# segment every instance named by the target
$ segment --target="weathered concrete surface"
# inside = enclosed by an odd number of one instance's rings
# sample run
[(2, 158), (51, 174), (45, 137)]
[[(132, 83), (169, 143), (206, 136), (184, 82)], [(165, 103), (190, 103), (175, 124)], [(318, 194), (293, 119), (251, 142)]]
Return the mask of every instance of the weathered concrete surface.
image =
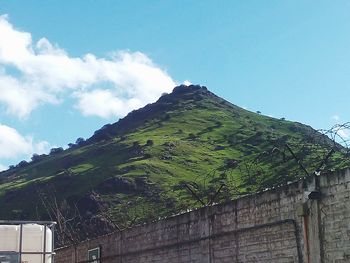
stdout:
[(303, 262), (308, 263), (337, 263), (350, 262), (350, 171), (346, 170), (337, 173), (308, 178), (286, 186), (249, 196), (227, 203), (204, 208), (156, 222), (148, 225), (140, 226), (121, 232), (117, 232), (91, 240), (83, 242), (76, 247), (68, 247), (57, 250), (56, 263), (87, 262), (87, 251), (92, 248), (101, 247), (101, 262), (108, 263), (164, 262), (169, 263), (181, 262), (216, 263), (234, 262), (238, 263), (252, 262), (281, 263)]

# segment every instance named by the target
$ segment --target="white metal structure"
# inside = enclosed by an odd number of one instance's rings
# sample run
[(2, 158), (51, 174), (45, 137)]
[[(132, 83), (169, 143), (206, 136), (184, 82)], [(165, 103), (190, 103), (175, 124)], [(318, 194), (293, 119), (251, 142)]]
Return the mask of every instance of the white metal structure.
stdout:
[(54, 247), (54, 222), (42, 222), (20, 221), (0, 221), (0, 263), (53, 263)]

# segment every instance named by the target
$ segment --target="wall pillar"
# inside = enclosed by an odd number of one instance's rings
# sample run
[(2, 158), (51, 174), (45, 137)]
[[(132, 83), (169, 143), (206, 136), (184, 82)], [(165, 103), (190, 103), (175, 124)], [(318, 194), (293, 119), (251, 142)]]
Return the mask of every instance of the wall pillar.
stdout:
[(320, 200), (322, 197), (320, 190), (319, 181), (319, 177), (314, 174), (313, 181), (309, 186), (309, 190), (306, 194), (306, 202), (308, 211), (306, 216), (305, 214), (304, 222), (307, 222), (307, 224), (303, 226), (308, 228), (304, 230), (304, 242), (307, 242), (309, 244), (307, 246), (309, 250), (308, 253), (309, 253), (307, 258), (309, 263), (323, 263), (322, 250), (321, 220), (320, 219)]

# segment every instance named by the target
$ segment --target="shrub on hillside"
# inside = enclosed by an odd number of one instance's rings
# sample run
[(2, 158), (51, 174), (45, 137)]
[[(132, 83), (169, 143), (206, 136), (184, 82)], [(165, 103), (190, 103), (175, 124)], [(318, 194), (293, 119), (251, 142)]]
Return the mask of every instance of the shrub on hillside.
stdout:
[(84, 138), (81, 137), (77, 138), (77, 139), (75, 143), (76, 145), (81, 146), (84, 144), (85, 140)]
[(35, 153), (36, 154), (33, 154), (31, 158), (32, 162), (38, 162), (44, 159), (46, 155), (44, 154), (40, 155)]
[(149, 139), (148, 139), (146, 143), (146, 146), (152, 146), (154, 144), (153, 140)]
[(188, 138), (191, 140), (195, 140), (197, 137), (195, 134), (191, 133), (188, 135)]
[(57, 147), (59, 148), (53, 148), (50, 150), (50, 154), (57, 154), (61, 152), (63, 152), (63, 148), (61, 147)]

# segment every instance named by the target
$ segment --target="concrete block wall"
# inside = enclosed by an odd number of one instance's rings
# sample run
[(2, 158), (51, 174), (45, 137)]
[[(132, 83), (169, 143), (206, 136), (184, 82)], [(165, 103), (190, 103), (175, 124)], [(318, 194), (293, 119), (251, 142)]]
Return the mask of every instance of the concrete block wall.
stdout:
[(320, 219), (322, 223), (320, 231), (322, 235), (321, 244), (323, 254), (325, 262), (340, 263), (350, 262), (350, 185), (350, 171), (348, 170), (342, 173), (338, 173), (328, 176), (321, 177), (320, 184), (324, 198), (320, 199)]
[[(187, 213), (172, 217), (149, 224), (135, 227), (121, 232), (117, 232), (94, 239), (85, 241), (75, 247), (68, 247), (56, 250), (56, 263), (87, 262), (87, 250), (97, 247), (101, 247), (102, 255), (101, 262), (108, 263), (164, 262), (169, 263), (187, 262), (210, 263), (226, 262), (235, 263), (255, 262), (284, 263), (300, 262), (311, 263), (335, 263), (350, 262), (350, 171), (346, 170), (337, 173), (304, 179), (292, 184), (235, 200), (227, 203), (206, 207)], [(317, 199), (309, 197), (310, 192), (317, 192), (321, 193)]]

